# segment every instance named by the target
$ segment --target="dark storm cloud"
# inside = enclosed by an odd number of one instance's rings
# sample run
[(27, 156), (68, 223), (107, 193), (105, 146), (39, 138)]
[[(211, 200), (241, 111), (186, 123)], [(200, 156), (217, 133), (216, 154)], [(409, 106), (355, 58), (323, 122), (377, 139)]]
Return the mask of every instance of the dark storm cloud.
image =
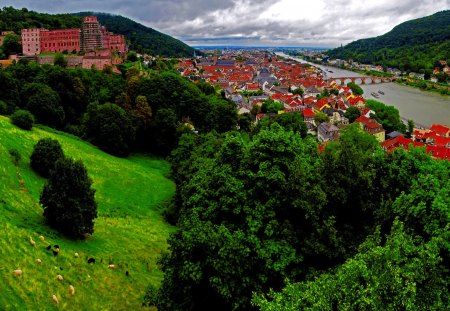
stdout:
[(232, 42), (259, 45), (306, 45), (338, 46), (360, 38), (380, 35), (388, 31), (401, 22), (435, 13), (435, 12), (450, 8), (450, 0), (387, 0), (371, 1), (349, 0), (258, 0), (136, 0), (132, 1), (122, 0), (48, 0), (44, 1), (28, 0), (0, 0), (0, 6), (26, 7), (33, 10), (52, 13), (90, 11), (105, 12), (124, 15), (148, 26), (177, 37), (191, 44), (215, 44)]

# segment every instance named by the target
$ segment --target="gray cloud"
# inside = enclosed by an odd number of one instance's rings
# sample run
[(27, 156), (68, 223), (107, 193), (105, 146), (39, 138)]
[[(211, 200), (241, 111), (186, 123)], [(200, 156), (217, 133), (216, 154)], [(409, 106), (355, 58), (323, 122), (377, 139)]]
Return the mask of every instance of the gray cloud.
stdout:
[(336, 46), (361, 38), (381, 35), (403, 21), (432, 14), (438, 11), (450, 8), (450, 0), (385, 0), (371, 1), (349, 0), (314, 0), (313, 2), (304, 0), (138, 0), (131, 1), (121, 0), (50, 0), (43, 1), (29, 0), (0, 0), (0, 6), (26, 7), (33, 10), (52, 13), (90, 11), (106, 12), (123, 15), (156, 29), (179, 38), (192, 45), (234, 44), (239, 45), (277, 45)]

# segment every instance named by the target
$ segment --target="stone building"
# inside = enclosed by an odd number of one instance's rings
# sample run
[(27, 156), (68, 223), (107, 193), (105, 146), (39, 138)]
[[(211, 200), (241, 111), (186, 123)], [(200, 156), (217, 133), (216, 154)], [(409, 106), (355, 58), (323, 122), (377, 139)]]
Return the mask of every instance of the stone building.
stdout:
[(52, 52), (61, 52), (66, 51), (70, 52), (75, 51), (77, 54), (80, 50), (80, 29), (66, 29), (64, 30), (41, 30), (40, 35), (40, 49), (41, 53)]
[(103, 44), (101, 28), (100, 24), (98, 21), (96, 16), (85, 16), (83, 22), (81, 32), (81, 51), (86, 52), (93, 51), (100, 48), (103, 48)]
[(40, 39), (41, 31), (46, 31), (46, 29), (43, 29), (36, 28), (32, 29), (22, 29), (21, 33), (22, 47), (22, 51), (23, 55), (27, 56), (31, 56), (38, 55), (41, 53), (40, 44)]

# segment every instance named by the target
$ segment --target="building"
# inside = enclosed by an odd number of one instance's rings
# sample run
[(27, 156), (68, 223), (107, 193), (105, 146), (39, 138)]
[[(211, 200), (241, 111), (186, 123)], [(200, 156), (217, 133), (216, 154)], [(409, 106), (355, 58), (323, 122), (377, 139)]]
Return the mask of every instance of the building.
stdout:
[(115, 34), (107, 31), (105, 26), (101, 26), (102, 38), (102, 47), (108, 49), (122, 53), (127, 52), (126, 40), (124, 36), (124, 35)]
[(381, 124), (378, 123), (375, 119), (367, 118), (367, 117), (362, 115), (354, 121), (360, 123), (361, 128), (368, 133), (375, 136), (377, 140), (381, 143), (385, 141), (385, 131)]
[(101, 27), (98, 21), (96, 16), (85, 16), (83, 22), (81, 32), (81, 51), (86, 52), (93, 51), (103, 47), (103, 43)]
[(340, 132), (339, 128), (332, 124), (326, 122), (322, 122), (318, 127), (318, 138), (319, 142), (324, 142), (337, 140), (340, 134)]
[(80, 29), (67, 29), (63, 30), (40, 30), (40, 49), (41, 53), (52, 52), (61, 52), (65, 51), (78, 53), (80, 50)]
[(122, 53), (127, 52), (126, 40), (124, 36), (108, 32), (105, 27), (100, 24), (95, 16), (86, 16), (83, 21), (82, 28), (77, 29), (48, 30), (43, 28), (23, 29), (21, 33), (22, 41), (22, 54), (25, 56), (34, 56), (42, 53), (73, 52), (89, 52), (104, 48)]
[(42, 28), (42, 29), (35, 28), (33, 29), (22, 29), (21, 33), (22, 47), (22, 51), (23, 55), (27, 56), (31, 56), (38, 55), (41, 53), (40, 44), (40, 39), (41, 31), (45, 31), (47, 30)]

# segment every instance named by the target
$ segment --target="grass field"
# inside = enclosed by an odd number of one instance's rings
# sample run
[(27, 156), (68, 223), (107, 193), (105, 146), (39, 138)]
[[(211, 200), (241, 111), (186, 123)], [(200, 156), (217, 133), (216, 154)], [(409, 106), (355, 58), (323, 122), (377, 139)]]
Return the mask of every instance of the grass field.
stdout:
[[(175, 186), (167, 177), (169, 169), (167, 162), (142, 155), (137, 155), (124, 159), (111, 156), (91, 145), (71, 135), (46, 129), (21, 130), (10, 123), (8, 118), (0, 116), (0, 310), (134, 310), (140, 308), (145, 289), (149, 284), (158, 285), (163, 275), (156, 263), (161, 252), (167, 248), (166, 240), (173, 228), (162, 219), (160, 206), (174, 194)], [(83, 241), (73, 241), (65, 238), (45, 225), (42, 208), (38, 202), (45, 181), (30, 169), (29, 158), (35, 143), (44, 136), (56, 139), (61, 143), (66, 155), (83, 161), (94, 183), (99, 216), (96, 220), (93, 237)], [(12, 148), (19, 151), (21, 159), (17, 168), (13, 163), (9, 153)], [(56, 257), (45, 247), (56, 244), (60, 245), (60, 254)], [(24, 273), (19, 278), (13, 275), (14, 269), (21, 269)], [(75, 296), (69, 295), (69, 284), (75, 287)], [(89, 257), (96, 258), (96, 264), (86, 264)], [(58, 306), (52, 302), (52, 294), (59, 298)], [(29, 242), (29, 236), (37, 242), (34, 248)], [(110, 262), (116, 265), (116, 270), (107, 269)], [(56, 280), (58, 273), (64, 277), (63, 283)], [(38, 258), (42, 260), (42, 266), (34, 262)], [(74, 257), (75, 252), (79, 252), (79, 258)], [(42, 234), (44, 241), (38, 239)]]

